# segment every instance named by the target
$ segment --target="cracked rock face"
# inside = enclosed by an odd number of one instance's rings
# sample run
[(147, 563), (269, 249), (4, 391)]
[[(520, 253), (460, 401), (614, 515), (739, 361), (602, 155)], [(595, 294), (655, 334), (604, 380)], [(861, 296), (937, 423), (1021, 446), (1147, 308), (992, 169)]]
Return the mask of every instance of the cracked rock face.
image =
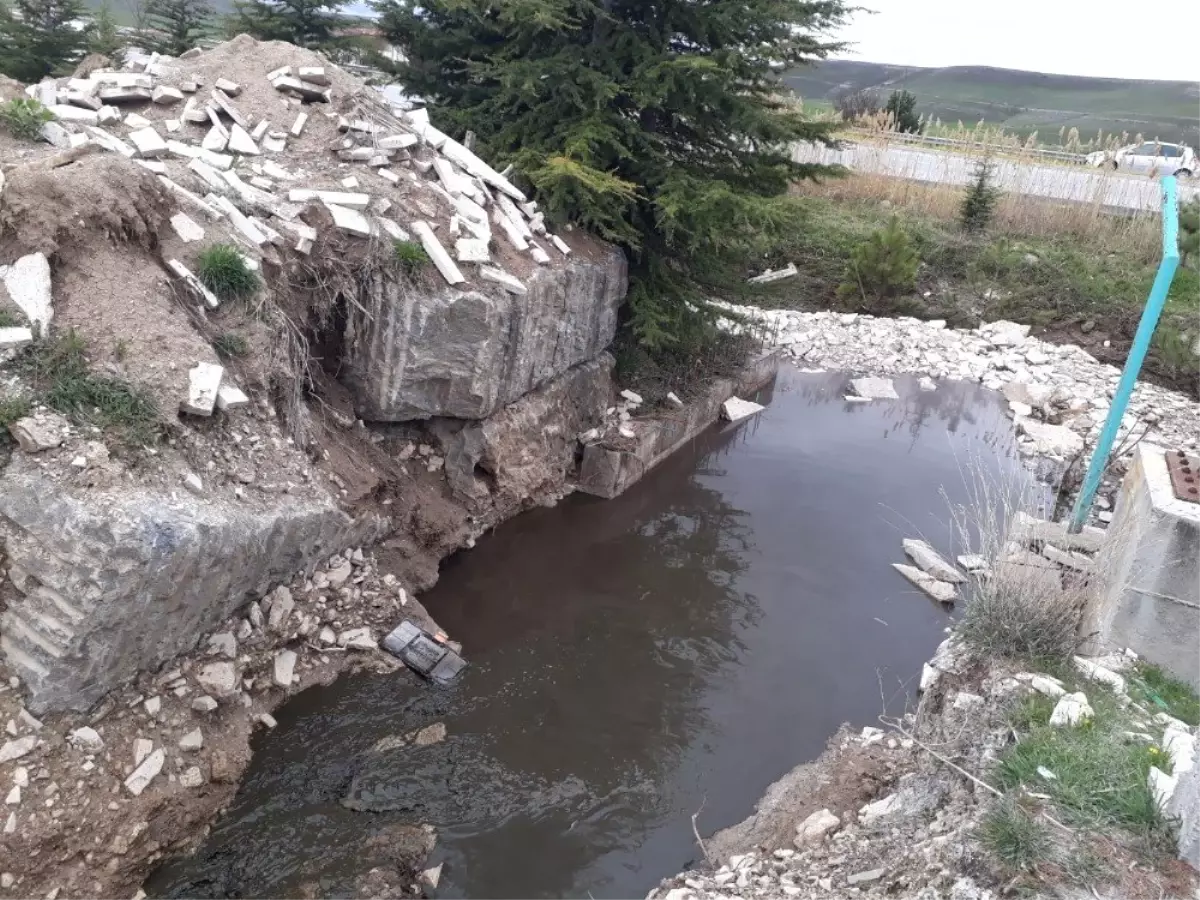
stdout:
[(347, 327), (348, 371), (360, 417), (376, 421), (401, 421), (439, 417), (483, 419), (578, 364), (595, 359), (615, 336), (618, 309), (627, 288), (626, 260), (620, 251), (607, 246), (591, 260), (575, 255), (562, 268), (540, 268), (528, 279), (526, 295), (518, 296), (499, 289), (465, 291), (444, 287), (434, 292), (378, 277), (362, 297), (365, 312), (354, 309)]

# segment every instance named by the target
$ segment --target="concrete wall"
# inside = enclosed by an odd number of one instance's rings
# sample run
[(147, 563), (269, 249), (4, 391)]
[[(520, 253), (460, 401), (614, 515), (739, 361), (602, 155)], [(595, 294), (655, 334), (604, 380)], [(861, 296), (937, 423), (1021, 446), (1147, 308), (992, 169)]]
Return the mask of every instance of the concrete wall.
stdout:
[(1193, 868), (1200, 870), (1200, 745), (1195, 752), (1193, 766), (1179, 776), (1178, 784), (1166, 810), (1168, 816), (1179, 819), (1178, 853), (1180, 858), (1189, 863)]
[(465, 291), (441, 285), (433, 290), (377, 273), (350, 310), (346, 333), (345, 379), (354, 393), (359, 416), (369, 421), (395, 422), (436, 417), (482, 419), (576, 365), (597, 357), (612, 342), (617, 324), (617, 310), (627, 291), (627, 267), (623, 253), (609, 245), (596, 244), (587, 256), (579, 252), (550, 266), (537, 267), (524, 281), (529, 292), (515, 296), (493, 285), (486, 290)]
[(117, 685), (194, 647), (201, 636), (243, 604), (327, 556), (374, 535), (381, 522), (354, 522), (332, 502), (281, 495), (256, 509), (234, 502), (132, 488), (77, 493), (46, 476), (32, 459), (16, 453), (0, 484), (0, 546), (6, 550), (9, 582), (3, 589), (7, 607), (0, 616), (0, 650), (28, 687), (29, 706), (36, 712), (62, 708), (84, 710)]
[(748, 399), (776, 377), (781, 357), (780, 351), (771, 351), (752, 360), (737, 378), (721, 379), (714, 383), (705, 397), (688, 403), (684, 409), (652, 418), (638, 419), (631, 423), (636, 435), (636, 447), (631, 450), (612, 449), (598, 443), (585, 446), (578, 481), (578, 490), (605, 498), (615, 497), (635, 483), (682, 444), (712, 424), (718, 417), (721, 404), (734, 394)]
[(1092, 635), (1092, 649), (1101, 651), (1129, 647), (1149, 661), (1162, 666), (1200, 690), (1200, 505), (1177, 499), (1171, 485), (1162, 448), (1141, 443), (1123, 483), (1104, 544), (1097, 556), (1104, 568), (1105, 584), (1084, 612), (1083, 635)]

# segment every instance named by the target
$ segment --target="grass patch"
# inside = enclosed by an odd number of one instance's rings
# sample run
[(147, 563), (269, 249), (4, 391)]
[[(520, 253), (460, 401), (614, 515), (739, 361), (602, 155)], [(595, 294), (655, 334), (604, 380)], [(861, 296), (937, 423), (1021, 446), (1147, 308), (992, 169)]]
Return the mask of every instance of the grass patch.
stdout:
[(1132, 672), (1125, 675), (1133, 699), (1144, 699), (1146, 703), (1192, 726), (1200, 725), (1200, 696), (1187, 684), (1171, 676), (1158, 666), (1140, 661)]
[(0, 448), (14, 441), (7, 426), (28, 415), (31, 409), (31, 403), (26, 397), (0, 398)]
[(1052, 861), (1056, 854), (1056, 846), (1047, 823), (1025, 809), (1011, 797), (1004, 797), (993, 803), (980, 822), (979, 837), (982, 844), (1001, 864), (1008, 874), (1031, 872), (1038, 866)]
[(0, 126), (17, 138), (33, 141), (39, 139), (42, 126), (54, 118), (52, 113), (36, 100), (28, 98), (16, 98), (0, 105)]
[(25, 325), (25, 320), (17, 314), (0, 305), (0, 328), (11, 327), (21, 327)]
[(157, 407), (152, 398), (141, 390), (120, 379), (90, 373), (84, 340), (73, 329), (47, 342), (35, 345), (22, 361), (22, 366), (40, 400), (78, 425), (92, 425), (113, 434), (122, 442), (132, 445), (152, 445), (162, 436)]
[(1033, 663), (1042, 668), (1056, 668), (1068, 662), (1079, 646), (1078, 625), (1083, 599), (1070, 592), (1049, 587), (1037, 576), (1038, 570), (1027, 566), (1004, 566), (1002, 562), (990, 577), (981, 581), (964, 605), (959, 634), (984, 655), (1004, 657)]
[[(1078, 727), (1053, 727), (1048, 724), (1053, 703), (1027, 702), (1018, 706), (1011, 721), (1021, 734), (1018, 743), (1002, 754), (994, 776), (998, 787), (1011, 791), (1023, 785), (1050, 796), (1069, 823), (1081, 827), (1125, 827), (1138, 834), (1167, 828), (1146, 782), (1151, 766), (1167, 767), (1166, 757), (1159, 749), (1125, 737), (1122, 732), (1132, 727), (1129, 715), (1121, 709), (1109, 690), (1089, 683), (1087, 693), (1096, 716)], [(1038, 772), (1040, 766), (1057, 777), (1046, 779)]]
[(259, 287), (259, 278), (248, 266), (245, 260), (235, 247), (227, 244), (215, 244), (201, 251), (197, 260), (197, 274), (202, 283), (222, 299), (229, 300), (244, 298), (253, 294)]
[(214, 337), (211, 342), (215, 352), (223, 359), (237, 358), (246, 356), (250, 350), (249, 342), (244, 336), (234, 332), (225, 332)]
[(430, 257), (420, 242), (396, 240), (393, 243), (393, 251), (396, 262), (406, 273), (411, 274), (419, 269), (430, 261)]

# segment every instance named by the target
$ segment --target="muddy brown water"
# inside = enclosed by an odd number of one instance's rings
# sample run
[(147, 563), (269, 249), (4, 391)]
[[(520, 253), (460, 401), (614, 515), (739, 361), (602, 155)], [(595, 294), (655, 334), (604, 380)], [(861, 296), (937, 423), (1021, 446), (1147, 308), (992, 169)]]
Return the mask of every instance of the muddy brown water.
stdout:
[[(1000, 398), (974, 385), (950, 382), (923, 393), (912, 379), (896, 379), (902, 400), (844, 403), (846, 376), (782, 371), (767, 412), (737, 426), (715, 426), (615, 501), (573, 496), (557, 507), (524, 514), (446, 562), (439, 584), (423, 598), (433, 617), (464, 646), (471, 667), (451, 689), (430, 689), (407, 675), (352, 677), (302, 694), (278, 711), (278, 728), (256, 739), (254, 760), (233, 804), (195, 855), (165, 863), (147, 884), (152, 896), (349, 896), (399, 825), (433, 824), (440, 838), (432, 860), (446, 862), (437, 897), (637, 897), (697, 858), (690, 816), (705, 834), (745, 818), (769, 784), (797, 764), (815, 758), (840, 724), (875, 725), (885, 696), (890, 709), (900, 708), (949, 621), (947, 612), (912, 590), (888, 563), (902, 561), (901, 538), (921, 533), (946, 553), (952, 550), (946, 500), (965, 502), (973, 468), (992, 476), (1021, 472)], [(447, 740), (427, 747), (371, 751), (378, 740), (444, 721)]]

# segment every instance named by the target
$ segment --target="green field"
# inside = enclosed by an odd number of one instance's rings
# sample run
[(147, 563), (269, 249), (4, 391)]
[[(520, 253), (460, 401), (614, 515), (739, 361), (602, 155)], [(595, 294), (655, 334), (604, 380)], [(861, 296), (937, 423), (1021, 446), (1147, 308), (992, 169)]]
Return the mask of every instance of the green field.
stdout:
[(876, 88), (883, 96), (895, 89), (908, 89), (918, 97), (918, 111), (950, 125), (960, 120), (969, 126), (982, 119), (1024, 137), (1036, 129), (1042, 142), (1055, 140), (1060, 128), (1077, 128), (1083, 140), (1094, 138), (1098, 129), (1107, 134), (1124, 132), (1197, 145), (1200, 141), (1200, 85), (1194, 82), (1147, 81), (1068, 76), (975, 66), (932, 68), (907, 67), (847, 60), (829, 60), (807, 69), (793, 71), (783, 77), (789, 86), (805, 100), (827, 100), (842, 89)]

